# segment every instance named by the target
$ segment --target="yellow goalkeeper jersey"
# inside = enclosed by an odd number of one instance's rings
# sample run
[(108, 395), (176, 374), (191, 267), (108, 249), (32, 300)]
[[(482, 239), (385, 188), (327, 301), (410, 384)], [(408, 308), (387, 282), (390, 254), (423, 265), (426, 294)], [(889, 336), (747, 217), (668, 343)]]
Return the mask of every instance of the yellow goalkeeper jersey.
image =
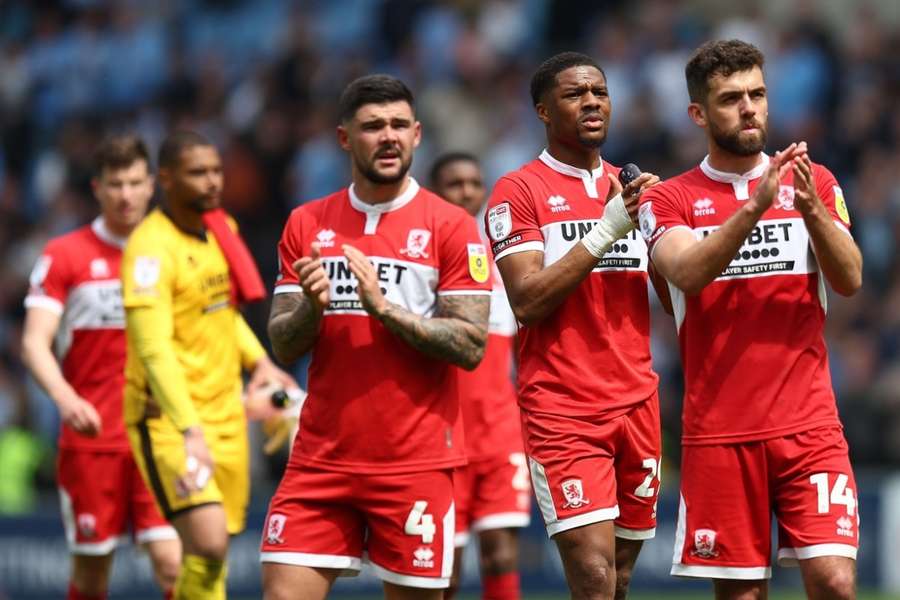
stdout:
[(241, 396), (241, 368), (250, 369), (264, 354), (264, 350), (238, 310), (229, 303), (231, 284), (227, 262), (212, 233), (202, 236), (179, 229), (163, 211), (158, 208), (151, 212), (130, 236), (123, 255), (121, 271), (124, 306), (126, 310), (127, 353), (124, 419), (129, 426), (162, 411), (180, 431), (194, 425), (219, 425), (231, 422), (243, 424)]

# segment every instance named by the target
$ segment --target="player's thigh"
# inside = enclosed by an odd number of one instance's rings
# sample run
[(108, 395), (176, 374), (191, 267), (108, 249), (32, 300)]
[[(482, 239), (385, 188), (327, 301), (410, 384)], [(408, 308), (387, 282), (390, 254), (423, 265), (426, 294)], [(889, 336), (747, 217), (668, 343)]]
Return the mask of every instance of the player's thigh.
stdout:
[(403, 586), (384, 581), (384, 591), (386, 600), (440, 600), (444, 595), (444, 589), (424, 589), (415, 587)]
[(604, 520), (573, 529), (568, 529), (557, 534), (553, 538), (559, 551), (568, 584), (574, 596), (581, 597), (590, 592), (610, 593), (613, 588), (615, 565), (615, 538), (613, 520)]
[(249, 450), (246, 424), (236, 427), (230, 423), (227, 429), (212, 429), (210, 449), (214, 463), (213, 478), (222, 495), (222, 503), (226, 514), (228, 534), (235, 535), (244, 530), (246, 522), (246, 514), (249, 501)]
[(813, 600), (826, 599), (844, 599), (855, 598), (856, 584), (856, 560), (839, 556), (821, 556), (815, 558), (799, 560), (799, 564), (807, 596)]
[(57, 480), (60, 494), (61, 514), (70, 551), (74, 554), (97, 556), (108, 554), (114, 550), (122, 536), (126, 535), (128, 522), (128, 490), (125, 463), (128, 458), (129, 452), (99, 452), (66, 448), (61, 448), (57, 460)]
[(681, 491), (672, 574), (693, 577), (747, 580), (758, 580), (770, 577), (771, 523), (770, 493), (764, 442), (743, 444), (691, 446), (683, 447)]
[(621, 425), (620, 419), (594, 424), (585, 420), (554, 415), (528, 413), (523, 411), (523, 435), (533, 489), (548, 533), (551, 537), (570, 529), (614, 519), (620, 515), (616, 497), (616, 485), (614, 467), (614, 438)]
[(227, 553), (229, 538), (226, 525), (227, 519), (225, 511), (221, 503), (216, 502), (193, 506), (175, 513), (171, 521), (181, 540), (184, 554), (196, 555), (216, 560), (224, 560)]
[(855, 560), (859, 541), (859, 529), (858, 490), (849, 458), (848, 447), (840, 428), (835, 426), (815, 429), (771, 441), (769, 445), (771, 461), (779, 482), (774, 491), (775, 513), (778, 521), (779, 539), (778, 561), (782, 566), (797, 566), (797, 561), (826, 556), (837, 556)]
[(448, 469), (396, 475), (369, 475), (364, 478), (365, 488), (360, 496), (359, 508), (365, 512), (368, 526), (367, 553), (374, 571), (383, 581), (400, 586), (425, 589), (442, 589), (448, 586), (453, 564), (454, 511), (451, 473)]
[[(289, 464), (270, 502), (261, 544), (260, 560), (265, 565), (274, 564), (317, 569), (333, 569), (342, 574), (353, 575), (360, 571), (366, 535), (366, 524), (363, 513), (353, 504), (359, 495), (357, 476)], [(278, 573), (294, 573), (284, 569), (270, 569), (278, 581)]]
[(617, 498), (620, 514), (615, 523), (617, 537), (638, 541), (654, 538), (656, 525), (656, 512), (661, 476), (661, 435), (658, 398), (655, 393), (651, 398), (637, 406), (624, 417), (623, 429), (616, 448), (615, 469), (617, 484)]
[(340, 575), (340, 570), (315, 568), (276, 563), (263, 563), (262, 568), (263, 596), (265, 600), (323, 600), (327, 595), (334, 581)]

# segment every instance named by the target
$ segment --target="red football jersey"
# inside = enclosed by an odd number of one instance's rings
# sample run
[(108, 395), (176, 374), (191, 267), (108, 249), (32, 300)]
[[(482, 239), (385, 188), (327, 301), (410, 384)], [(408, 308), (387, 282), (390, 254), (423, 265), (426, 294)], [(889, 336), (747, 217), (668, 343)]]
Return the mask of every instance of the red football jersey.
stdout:
[(25, 308), (39, 307), (62, 315), (55, 345), (64, 377), (80, 396), (93, 404), (102, 419), (102, 432), (96, 439), (81, 435), (65, 425), (60, 430), (59, 447), (99, 450), (126, 450), (130, 447), (125, 432), (122, 415), (126, 347), (120, 277), (120, 262), (125, 240), (114, 235), (106, 228), (102, 218), (98, 217), (92, 224), (51, 240), (31, 273), (29, 291), (25, 301)]
[(291, 460), (297, 463), (353, 473), (399, 473), (456, 466), (465, 463), (462, 428), (459, 422), (457, 370), (446, 362), (424, 355), (368, 315), (360, 304), (355, 279), (342, 252), (342, 244), (351, 244), (372, 259), (387, 300), (417, 314), (429, 317), (434, 313), (438, 295), (490, 295), (490, 273), (485, 246), (470, 215), (410, 181), (406, 191), (391, 202), (373, 205), (360, 201), (351, 187), (293, 210), (279, 243), (280, 276), (274, 293), (302, 292), (291, 264), (309, 253), (311, 242), (318, 242), (330, 281), (330, 299), (313, 349), (309, 373), (308, 397), (304, 405)]
[[(519, 327), (519, 354), (518, 393), (520, 405), (526, 410), (576, 416), (589, 415), (613, 418), (653, 395), (659, 378), (652, 370), (649, 346), (649, 309), (646, 244), (635, 230), (617, 242), (588, 277), (549, 315), (537, 324)], [(544, 151), (539, 158), (500, 179), (493, 190), (486, 216), (486, 230), (491, 238), (495, 261), (513, 253), (532, 250), (542, 251), (545, 268), (560, 259), (587, 233), (602, 216), (610, 184), (605, 173), (617, 174), (619, 169), (604, 161), (593, 173), (560, 162)]]
[(515, 389), (512, 382), (514, 342), (516, 331), (516, 323), (499, 274), (494, 267), (488, 342), (483, 360), (474, 371), (458, 370), (461, 409), (465, 433), (467, 458), (477, 460), (512, 452), (522, 452), (523, 445)]
[[(826, 306), (825, 285), (803, 219), (794, 206), (793, 175), (789, 172), (782, 181), (775, 202), (763, 215), (726, 270), (696, 296), (687, 296), (669, 283), (680, 342), (686, 385), (683, 415), (683, 444), (717, 444), (761, 440), (790, 434), (815, 427), (839, 423), (830, 377), (823, 332)], [(640, 209), (641, 230), (650, 245), (651, 256), (660, 240), (672, 229), (689, 228), (699, 240), (717, 229), (749, 198), (768, 165), (768, 156), (760, 165), (742, 176), (712, 169), (707, 162), (644, 192)], [(835, 224), (849, 235), (849, 218), (841, 189), (833, 176), (823, 165), (812, 165), (817, 192), (835, 220)]]

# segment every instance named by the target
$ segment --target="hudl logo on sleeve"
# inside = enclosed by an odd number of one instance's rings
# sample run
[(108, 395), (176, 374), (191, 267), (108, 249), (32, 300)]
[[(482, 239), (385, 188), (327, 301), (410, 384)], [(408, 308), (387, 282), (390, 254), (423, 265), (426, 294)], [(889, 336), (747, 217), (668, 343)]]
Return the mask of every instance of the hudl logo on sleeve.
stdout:
[(652, 209), (652, 202), (648, 202), (639, 206), (638, 215), (641, 233), (645, 240), (649, 242), (656, 228), (656, 218)]
[(137, 285), (144, 288), (154, 286), (160, 278), (160, 260), (158, 257), (144, 256), (139, 256), (135, 258), (134, 271), (134, 280)]
[(486, 250), (484, 244), (475, 244), (469, 243), (467, 246), (469, 273), (474, 280), (479, 283), (483, 283), (488, 280), (490, 272)]
[(510, 206), (508, 202), (504, 202), (488, 210), (488, 233), (493, 241), (500, 241), (506, 238), (510, 233), (512, 229), (511, 212)]
[(839, 186), (833, 186), (833, 190), (835, 199), (835, 207), (839, 217), (846, 225), (850, 225), (850, 218), (849, 213), (842, 190)]
[(29, 280), (30, 285), (36, 288), (42, 285), (49, 271), (52, 261), (52, 257), (48, 255), (42, 255), (36, 263), (30, 275)]

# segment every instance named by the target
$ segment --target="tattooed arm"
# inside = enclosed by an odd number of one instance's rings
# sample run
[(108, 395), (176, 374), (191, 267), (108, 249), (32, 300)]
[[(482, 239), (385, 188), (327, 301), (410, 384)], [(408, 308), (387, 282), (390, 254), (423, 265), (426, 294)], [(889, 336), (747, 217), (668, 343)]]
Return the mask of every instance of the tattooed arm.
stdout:
[(351, 271), (358, 281), (360, 299), (366, 311), (384, 324), (386, 328), (416, 349), (429, 356), (447, 361), (468, 370), (474, 369), (482, 359), (487, 340), (487, 328), (491, 296), (474, 294), (438, 296), (436, 313), (431, 318), (415, 314), (387, 300), (382, 293), (374, 267), (363, 253), (346, 244), (343, 249)]
[(330, 281), (324, 269), (320, 256), (318, 243), (312, 243), (311, 248), (311, 255), (298, 260), (292, 266), (297, 274), (303, 293), (277, 293), (273, 298), (268, 326), (268, 331), (274, 354), (284, 365), (291, 363), (310, 350), (318, 334), (324, 309), (329, 305)]

